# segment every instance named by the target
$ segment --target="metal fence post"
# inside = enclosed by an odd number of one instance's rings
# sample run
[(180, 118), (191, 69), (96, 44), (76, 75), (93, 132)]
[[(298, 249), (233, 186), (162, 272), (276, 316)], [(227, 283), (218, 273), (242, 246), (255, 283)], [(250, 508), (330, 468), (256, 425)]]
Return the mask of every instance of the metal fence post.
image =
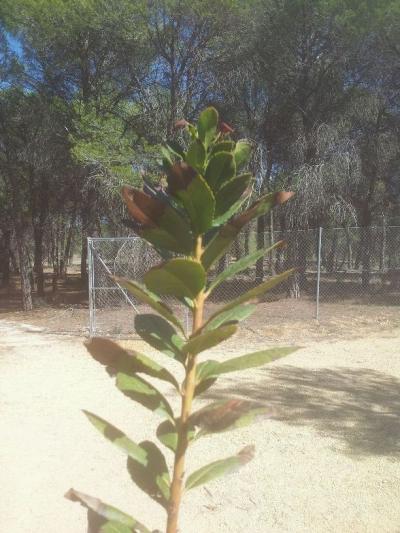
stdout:
[(89, 336), (93, 337), (95, 333), (95, 313), (94, 282), (94, 268), (93, 259), (92, 240), (89, 236), (87, 239), (88, 259), (88, 264), (89, 274), (88, 278), (89, 286), (88, 290), (89, 296)]
[(318, 240), (318, 251), (317, 272), (317, 278), (316, 299), (316, 320), (319, 320), (319, 314), (320, 308), (319, 310), (320, 298), (320, 285), (321, 263), (321, 258), (322, 236), (322, 227), (319, 227)]

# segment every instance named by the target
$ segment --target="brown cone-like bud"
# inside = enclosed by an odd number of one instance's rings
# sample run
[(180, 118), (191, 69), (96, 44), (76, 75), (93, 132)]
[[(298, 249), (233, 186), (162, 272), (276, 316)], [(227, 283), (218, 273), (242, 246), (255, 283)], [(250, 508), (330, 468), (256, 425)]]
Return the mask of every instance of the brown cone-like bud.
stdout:
[(176, 121), (174, 125), (174, 128), (177, 129), (182, 129), (186, 128), (189, 124), (189, 122), (184, 119), (179, 119), (181, 120)]
[(222, 121), (219, 124), (219, 130), (222, 134), (226, 134), (233, 133), (235, 130), (228, 124)]
[(127, 185), (122, 187), (122, 196), (130, 214), (134, 220), (144, 227), (152, 227), (157, 226), (157, 222), (163, 213), (165, 208), (165, 204), (159, 200), (150, 196), (139, 190)]

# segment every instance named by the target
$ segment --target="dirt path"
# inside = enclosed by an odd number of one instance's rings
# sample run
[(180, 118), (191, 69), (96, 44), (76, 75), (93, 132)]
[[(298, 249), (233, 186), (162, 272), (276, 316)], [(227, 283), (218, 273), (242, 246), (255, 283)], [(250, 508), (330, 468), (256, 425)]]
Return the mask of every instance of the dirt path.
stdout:
[[(188, 471), (210, 461), (233, 453), (249, 442), (257, 447), (256, 458), (240, 472), (187, 494), (181, 522), (181, 533), (348, 532), (357, 533), (400, 532), (400, 331), (394, 331), (385, 337), (310, 345), (285, 359), (246, 375), (233, 375), (213, 391), (213, 398), (232, 393), (265, 400), (274, 405), (275, 417), (256, 426), (202, 440), (193, 446), (193, 457), (189, 458)], [(0, 469), (3, 489), (0, 501), (1, 531), (11, 533), (86, 533), (85, 510), (63, 498), (65, 491), (72, 486), (122, 508), (154, 528), (163, 526), (164, 513), (132, 484), (126, 471), (125, 458), (90, 427), (79, 410), (88, 409), (111, 421), (138, 441), (153, 436), (156, 420), (119, 393), (102, 367), (89, 358), (80, 339), (44, 335), (0, 320), (0, 392), (1, 428)], [(225, 357), (215, 352), (212, 357)]]

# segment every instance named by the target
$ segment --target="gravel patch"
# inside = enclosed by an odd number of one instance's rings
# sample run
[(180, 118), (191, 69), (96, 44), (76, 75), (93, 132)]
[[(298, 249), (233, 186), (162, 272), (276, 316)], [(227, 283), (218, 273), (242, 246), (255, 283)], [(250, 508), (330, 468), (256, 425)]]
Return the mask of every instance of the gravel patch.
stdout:
[[(208, 462), (234, 453), (247, 444), (255, 443), (256, 458), (240, 471), (188, 493), (185, 498), (181, 519), (181, 533), (348, 532), (400, 532), (400, 329), (362, 339), (308, 345), (284, 359), (250, 373), (232, 374), (210, 390), (208, 398), (242, 396), (264, 401), (273, 408), (273, 417), (248, 428), (203, 439), (194, 444), (186, 466), (188, 472)], [(0, 404), (2, 423), (0, 457), (0, 467), (3, 489), (0, 503), (1, 531), (12, 533), (86, 533), (86, 516), (83, 508), (64, 499), (63, 494), (71, 487), (98, 497), (132, 514), (151, 528), (164, 528), (165, 512), (132, 484), (126, 469), (126, 458), (90, 426), (80, 410), (87, 409), (111, 421), (137, 441), (153, 437), (158, 418), (120, 394), (103, 368), (88, 356), (81, 339), (48, 335), (11, 322), (0, 321)], [(247, 351), (248, 347), (240, 342), (240, 333), (235, 344), (206, 355), (221, 360)], [(174, 362), (160, 358), (170, 369)], [(143, 345), (136, 341), (132, 344), (143, 351)], [(164, 389), (172, 403), (171, 391)]]

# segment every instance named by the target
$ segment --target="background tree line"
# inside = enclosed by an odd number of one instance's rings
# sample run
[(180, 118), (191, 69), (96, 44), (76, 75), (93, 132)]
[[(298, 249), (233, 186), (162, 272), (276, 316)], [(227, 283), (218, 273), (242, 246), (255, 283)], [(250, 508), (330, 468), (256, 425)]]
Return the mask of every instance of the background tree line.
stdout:
[(204, 106), (213, 104), (226, 121), (237, 126), (236, 137), (248, 137), (255, 148), (251, 168), (257, 178), (254, 195), (286, 186), (296, 191), (296, 200), (282, 212), (278, 220), (258, 220), (259, 246), (263, 245), (263, 232), (270, 228), (281, 229), (359, 225), (366, 229), (362, 236), (368, 249), (368, 227), (384, 224), (400, 224), (400, 3), (396, 0), (172, 0), (3, 0), (0, 7), (0, 272), (5, 286), (12, 271), (20, 272), (24, 309), (32, 308), (32, 283), (40, 297), (44, 290), (44, 263), (52, 265), (55, 280), (64, 274), (73, 251), (80, 247), (82, 279), (86, 279), (86, 236), (128, 235), (118, 193), (121, 182), (142, 183), (144, 175), (154, 184), (160, 179), (156, 145), (181, 136), (173, 126), (180, 117), (193, 121)]

